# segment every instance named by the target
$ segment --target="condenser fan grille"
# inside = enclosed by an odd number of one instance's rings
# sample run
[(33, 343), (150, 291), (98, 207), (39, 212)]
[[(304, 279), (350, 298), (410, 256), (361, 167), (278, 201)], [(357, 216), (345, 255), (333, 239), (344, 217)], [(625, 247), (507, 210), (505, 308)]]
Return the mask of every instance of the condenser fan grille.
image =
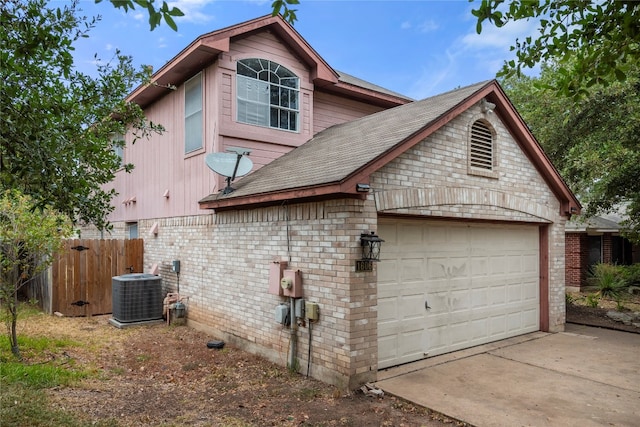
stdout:
[(115, 320), (124, 323), (145, 321), (162, 319), (162, 306), (163, 302), (161, 277), (150, 274), (125, 274), (127, 275), (117, 276), (112, 278), (112, 315)]

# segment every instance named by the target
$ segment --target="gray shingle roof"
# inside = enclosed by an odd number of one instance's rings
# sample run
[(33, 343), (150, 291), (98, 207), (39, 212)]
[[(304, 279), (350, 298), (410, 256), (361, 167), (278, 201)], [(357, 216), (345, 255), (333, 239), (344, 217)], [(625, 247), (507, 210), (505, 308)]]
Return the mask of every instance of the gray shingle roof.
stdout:
[(386, 110), (349, 122), (333, 126), (317, 134), (306, 143), (250, 174), (233, 183), (235, 191), (227, 195), (213, 194), (203, 199), (202, 202), (290, 190), (340, 182), (431, 123), (487, 85), (486, 81), (418, 101)]
[(413, 100), (413, 99), (404, 95), (374, 84), (338, 70), (333, 70), (338, 72), (339, 80), (345, 83), (371, 90), (393, 96), (409, 100)]

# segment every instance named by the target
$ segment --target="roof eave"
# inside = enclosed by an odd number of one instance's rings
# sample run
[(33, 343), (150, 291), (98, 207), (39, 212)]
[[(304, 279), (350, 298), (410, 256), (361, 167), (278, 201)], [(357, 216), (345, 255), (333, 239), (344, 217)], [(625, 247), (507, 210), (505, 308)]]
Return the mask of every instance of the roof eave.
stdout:
[(167, 87), (178, 85), (216, 60), (220, 53), (229, 51), (232, 38), (248, 34), (257, 31), (266, 29), (271, 30), (285, 41), (289, 47), (311, 67), (311, 77), (315, 85), (322, 86), (337, 84), (339, 80), (338, 74), (326, 62), (304, 39), (296, 30), (281, 17), (269, 15), (205, 34), (200, 36), (156, 72), (151, 79), (153, 83), (139, 86), (127, 97), (127, 101), (136, 103), (144, 108), (167, 93)]
[[(322, 185), (289, 189), (267, 193), (255, 194), (244, 196), (209, 199), (211, 196), (205, 198), (198, 202), (201, 209), (210, 209), (215, 211), (234, 210), (238, 210), (282, 204), (283, 202), (294, 200), (297, 202), (312, 201), (341, 198), (358, 198), (362, 199), (366, 198), (367, 192), (357, 192), (355, 178), (350, 178), (344, 181), (336, 183), (330, 183)], [(369, 182), (357, 182), (361, 184)]]
[(151, 81), (154, 83), (142, 85), (137, 88), (127, 97), (127, 101), (138, 104), (143, 108), (151, 104), (159, 98), (167, 94), (171, 88), (177, 86), (190, 77), (194, 75), (211, 63), (215, 61), (220, 53), (225, 52), (229, 50), (230, 39), (208, 40), (205, 36), (197, 39), (153, 75)]
[(496, 81), (492, 86), (492, 90), (485, 94), (488, 101), (496, 104), (495, 113), (499, 115), (507, 126), (514, 137), (515, 141), (523, 141), (520, 146), (530, 160), (538, 170), (560, 202), (560, 215), (568, 217), (580, 214), (582, 207), (579, 201), (567, 185), (559, 173), (523, 120), (502, 89)]
[(332, 85), (318, 86), (320, 90), (323, 90), (330, 93), (336, 93), (384, 107), (389, 108), (414, 102), (412, 99), (380, 92), (358, 86), (340, 81)]

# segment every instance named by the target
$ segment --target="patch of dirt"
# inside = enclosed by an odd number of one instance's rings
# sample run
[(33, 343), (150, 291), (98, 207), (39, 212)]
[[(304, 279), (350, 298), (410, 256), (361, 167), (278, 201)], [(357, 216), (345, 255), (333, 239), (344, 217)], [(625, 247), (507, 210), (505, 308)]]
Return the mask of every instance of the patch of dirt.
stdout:
[(290, 373), (287, 369), (228, 345), (221, 350), (207, 348), (206, 343), (215, 338), (185, 326), (167, 326), (163, 324), (119, 329), (108, 324), (108, 316), (88, 318), (61, 318), (42, 315), (23, 320), (20, 324), (24, 334), (73, 339), (79, 344), (55, 356), (68, 358), (75, 365), (93, 372), (92, 376), (73, 387), (61, 387), (48, 391), (52, 406), (75, 414), (90, 423), (102, 420), (116, 420), (119, 426), (386, 426), (425, 426), (438, 427), (464, 424), (388, 395), (381, 398), (366, 396), (360, 392), (344, 393), (334, 387), (304, 376)]
[[(588, 293), (570, 293), (573, 303), (568, 303), (566, 309), (566, 322), (599, 327), (629, 332), (640, 333), (640, 328), (615, 321), (607, 316), (606, 313), (611, 310), (616, 310), (618, 304), (614, 301), (609, 299), (599, 299), (597, 307), (588, 306), (586, 302)], [(640, 296), (636, 295), (630, 295), (624, 305), (623, 311), (640, 311)]]

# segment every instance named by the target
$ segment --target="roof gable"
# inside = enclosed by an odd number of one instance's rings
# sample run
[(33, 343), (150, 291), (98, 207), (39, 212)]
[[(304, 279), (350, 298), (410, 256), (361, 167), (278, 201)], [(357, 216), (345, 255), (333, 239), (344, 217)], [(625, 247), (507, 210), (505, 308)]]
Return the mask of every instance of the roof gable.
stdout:
[(240, 38), (263, 31), (270, 31), (277, 35), (285, 44), (309, 66), (311, 79), (316, 87), (349, 94), (362, 98), (377, 99), (386, 105), (394, 106), (412, 101), (410, 99), (370, 84), (360, 85), (352, 81), (344, 82), (339, 73), (332, 69), (326, 62), (306, 41), (296, 30), (279, 15), (275, 16), (268, 15), (211, 32), (200, 36), (157, 71), (152, 77), (153, 84), (139, 86), (129, 96), (127, 100), (139, 104), (144, 108), (167, 93), (167, 87), (178, 85), (204, 68), (215, 61), (220, 53), (229, 51), (231, 42), (235, 38)]
[(236, 191), (226, 195), (213, 194), (199, 201), (201, 208), (218, 209), (239, 208), (243, 206), (278, 203), (284, 200), (342, 196), (363, 197), (356, 190), (356, 184), (369, 182), (370, 175), (436, 131), (483, 98), (496, 104), (495, 112), (505, 122), (527, 156), (540, 172), (551, 189), (561, 202), (563, 212), (576, 213), (581, 207), (507, 98), (498, 83), (494, 80), (465, 87), (426, 99), (379, 112), (356, 120), (331, 127), (317, 134), (306, 143), (233, 184)]

